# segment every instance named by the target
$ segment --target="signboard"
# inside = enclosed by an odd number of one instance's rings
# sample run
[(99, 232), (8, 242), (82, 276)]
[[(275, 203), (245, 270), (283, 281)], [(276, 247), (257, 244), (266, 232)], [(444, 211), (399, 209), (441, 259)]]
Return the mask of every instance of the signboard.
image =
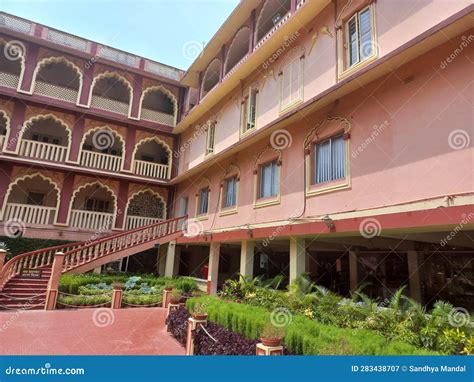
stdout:
[(39, 279), (42, 277), (42, 270), (40, 269), (31, 269), (25, 268), (21, 270), (21, 272), (20, 276), (24, 278)]

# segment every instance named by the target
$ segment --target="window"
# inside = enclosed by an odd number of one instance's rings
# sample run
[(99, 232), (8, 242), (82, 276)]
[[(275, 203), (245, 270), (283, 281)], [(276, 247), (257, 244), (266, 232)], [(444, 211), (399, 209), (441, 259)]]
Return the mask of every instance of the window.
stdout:
[(45, 195), (44, 193), (36, 192), (29, 192), (27, 198), (27, 204), (30, 205), (34, 205), (43, 206), (44, 204)]
[(198, 215), (208, 214), (209, 201), (209, 197), (210, 191), (208, 187), (201, 189), (199, 192)]
[(87, 198), (85, 199), (84, 208), (85, 210), (99, 212), (108, 212), (109, 208), (109, 201), (91, 198)]
[(346, 176), (346, 154), (344, 136), (342, 135), (337, 137), (328, 139), (320, 143), (315, 144), (314, 167), (315, 171), (314, 178), (314, 183), (318, 184), (345, 178)]
[(283, 67), (283, 69), (280, 75), (280, 111), (303, 100), (303, 67), (304, 57), (297, 57)]
[(347, 22), (346, 29), (346, 42), (347, 66), (350, 67), (374, 55), (374, 45), (373, 41), (374, 37), (373, 32), (373, 22), (370, 7), (367, 7), (358, 12)]
[(241, 118), (242, 122), (242, 132), (244, 133), (255, 128), (256, 122), (256, 107), (258, 90), (251, 88), (249, 91), (249, 95), (245, 97), (245, 98), (242, 104), (242, 114)]
[(275, 160), (267, 164), (261, 166), (260, 171), (260, 184), (259, 197), (262, 198), (272, 197), (278, 195), (278, 173), (279, 169), (276, 160)]
[(183, 216), (187, 215), (188, 211), (188, 197), (181, 197), (180, 201), (179, 212), (179, 216)]
[(225, 191), (224, 208), (226, 208), (235, 207), (237, 203), (237, 182), (238, 184), (237, 176), (232, 176), (234, 177), (227, 178), (225, 181)]
[(215, 136), (215, 122), (209, 122), (208, 125), (207, 129), (206, 144), (206, 155), (210, 154), (214, 152)]

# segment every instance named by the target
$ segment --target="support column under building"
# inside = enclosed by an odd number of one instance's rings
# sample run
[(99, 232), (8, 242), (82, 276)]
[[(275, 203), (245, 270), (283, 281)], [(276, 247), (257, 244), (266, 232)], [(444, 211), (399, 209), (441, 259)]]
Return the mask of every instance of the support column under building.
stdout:
[(254, 249), (255, 245), (254, 241), (248, 240), (243, 240), (241, 244), (240, 270), (240, 274), (244, 276), (248, 276), (253, 277), (254, 259)]
[(290, 237), (290, 269), (289, 273), (290, 279), (290, 283), (294, 281), (297, 277), (306, 271), (307, 259), (306, 242), (304, 238), (300, 238)]
[(210, 244), (209, 257), (209, 264), (208, 275), (207, 290), (208, 294), (213, 295), (217, 293), (218, 279), (219, 260), (220, 254), (220, 243), (214, 242)]

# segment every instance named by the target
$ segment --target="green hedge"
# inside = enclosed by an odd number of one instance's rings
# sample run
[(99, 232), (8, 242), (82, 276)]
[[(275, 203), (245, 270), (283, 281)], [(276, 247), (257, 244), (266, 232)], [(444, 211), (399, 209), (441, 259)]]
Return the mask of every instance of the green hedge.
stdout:
[[(417, 348), (409, 344), (397, 341), (389, 341), (377, 334), (365, 329), (347, 329), (323, 324), (295, 314), (286, 328), (284, 343), (291, 353), (307, 355), (321, 355), (325, 354), (346, 355), (433, 355), (437, 353)], [(207, 307), (208, 317), (210, 321), (217, 323), (250, 339), (257, 339), (265, 323), (270, 322), (270, 312), (258, 307), (225, 301), (215, 297), (204, 296), (187, 300), (187, 307), (190, 311), (197, 302), (204, 303)]]
[(4, 236), (0, 236), (0, 243), (1, 247), (5, 247), (7, 251), (7, 260), (8, 260), (20, 254), (33, 251), (40, 249), (56, 246), (63, 245), (71, 242), (72, 241), (52, 240), (45, 239), (27, 238), (12, 238)]

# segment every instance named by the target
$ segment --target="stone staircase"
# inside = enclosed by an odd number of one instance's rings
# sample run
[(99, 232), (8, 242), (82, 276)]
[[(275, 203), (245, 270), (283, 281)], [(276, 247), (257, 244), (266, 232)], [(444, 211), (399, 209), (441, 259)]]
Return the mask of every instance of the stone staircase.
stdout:
[[(158, 222), (142, 227), (90, 241), (73, 243), (61, 246), (46, 248), (16, 256), (8, 261), (1, 269), (0, 278), (0, 310), (39, 309), (45, 308), (45, 304), (48, 300), (48, 292), (56, 290), (60, 275), (66, 273), (84, 273), (107, 263), (142, 252), (153, 247), (157, 244), (163, 244), (171, 241), (182, 235), (187, 221), (187, 216), (183, 216)], [(54, 306), (57, 293), (53, 293), (54, 297)]]

